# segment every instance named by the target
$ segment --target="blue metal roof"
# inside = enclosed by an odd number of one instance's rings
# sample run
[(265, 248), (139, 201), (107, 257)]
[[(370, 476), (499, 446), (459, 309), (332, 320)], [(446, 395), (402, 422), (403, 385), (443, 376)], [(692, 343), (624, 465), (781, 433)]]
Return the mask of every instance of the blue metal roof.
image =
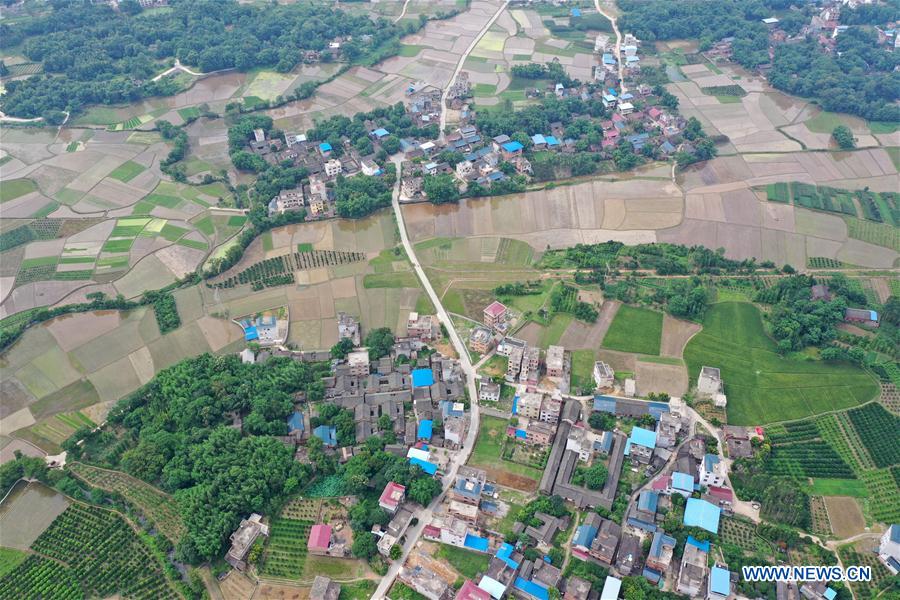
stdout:
[(627, 456), (630, 455), (631, 444), (635, 444), (646, 447), (654, 450), (656, 446), (656, 432), (639, 427), (634, 427), (629, 438), (627, 440), (624, 454)]
[(501, 146), (505, 151), (510, 152), (514, 152), (522, 150), (524, 146), (520, 142), (516, 141), (512, 141), (505, 143)]
[(372, 133), (377, 137), (381, 138), (389, 135), (389, 133), (386, 129), (382, 128), (377, 128), (379, 129), (375, 129)]
[(514, 551), (514, 547), (508, 543), (503, 543), (498, 549), (495, 556), (513, 569), (517, 569), (519, 566), (518, 562), (510, 558)]
[(489, 541), (487, 538), (483, 538), (467, 533), (464, 542), (465, 547), (482, 552), (487, 552), (489, 545)]
[(612, 54), (610, 53), (604, 53), (602, 56), (602, 60), (603, 64), (612, 65), (616, 64), (615, 63), (615, 59), (614, 59)]
[(524, 430), (520, 429), (516, 429), (515, 432), (515, 437), (518, 438), (523, 439), (527, 439), (527, 432)]
[(686, 543), (691, 545), (705, 552), (709, 552), (710, 548), (710, 541), (700, 541), (692, 536), (688, 536)]
[(550, 135), (551, 136), (545, 136), (545, 140), (548, 146), (552, 146), (559, 145), (560, 142), (554, 136)]
[(416, 369), (412, 371), (412, 383), (414, 388), (421, 387), (429, 387), (434, 384), (433, 372), (429, 369)]
[(673, 489), (692, 493), (694, 489), (694, 478), (690, 474), (679, 472), (675, 472), (672, 476), (672, 485)]
[(259, 339), (258, 329), (254, 326), (249, 327), (245, 328), (244, 333), (245, 337), (245, 341), (250, 341), (254, 340)]
[(700, 527), (712, 533), (717, 533), (718, 529), (721, 510), (720, 508), (704, 500), (695, 498), (688, 498), (684, 516), (684, 524), (688, 526), (695, 526)]
[(659, 582), (661, 578), (662, 574), (655, 570), (648, 567), (645, 567), (642, 572), (643, 577), (655, 584)]
[(289, 433), (296, 431), (303, 431), (305, 427), (302, 413), (295, 411), (289, 418), (287, 422)]
[(331, 151), (332, 147), (330, 143), (326, 142), (323, 142), (319, 144), (319, 150), (323, 152)]
[[(730, 593), (730, 572), (726, 569), (717, 566), (713, 566), (710, 572), (710, 590), (714, 593), (724, 596), (728, 596)], [(831, 600), (829, 597), (826, 592), (825, 597)]]
[[(837, 593), (833, 588), (829, 587), (828, 586), (823, 594), (823, 595), (826, 599), (827, 600), (832, 600), (836, 597)], [(729, 592), (730, 590), (730, 585), (729, 587)]]
[(431, 440), (433, 427), (433, 423), (432, 420), (423, 420), (419, 422), (418, 428), (417, 439)]
[(650, 556), (657, 558), (661, 556), (664, 546), (674, 547), (677, 543), (674, 538), (665, 534), (665, 532), (659, 530), (654, 533), (651, 545), (650, 552)]
[(455, 403), (450, 401), (445, 400), (440, 402), (441, 409), (443, 418), (454, 417), (463, 417), (465, 413), (464, 409), (460, 410), (455, 409), (454, 406)]
[(596, 536), (598, 531), (597, 527), (586, 525), (582, 525), (577, 528), (573, 541), (573, 545), (579, 545), (585, 547), (589, 547)]
[(582, 15), (580, 9), (576, 7), (571, 9), (571, 16), (574, 17), (581, 17)]
[(410, 457), (409, 460), (410, 464), (418, 466), (429, 475), (434, 475), (437, 470), (437, 465), (419, 458), (414, 457)]
[(334, 427), (330, 427), (326, 425), (320, 425), (313, 430), (313, 435), (321, 439), (325, 445), (333, 447), (337, 445), (336, 436), (336, 430)]
[(670, 408), (668, 404), (663, 402), (648, 402), (648, 408), (649, 414), (659, 421), (662, 413), (666, 413), (670, 411)]
[(647, 522), (636, 518), (630, 517), (627, 519), (627, 523), (632, 526), (650, 533), (654, 533), (657, 529), (656, 525)]
[(480, 496), (482, 491), (482, 485), (479, 483), (474, 483), (471, 489), (467, 487), (467, 479), (464, 477), (458, 477), (454, 486), (455, 492), (463, 496), (477, 500)]
[(612, 433), (608, 431), (604, 431), (600, 439), (595, 441), (593, 445), (595, 451), (599, 450), (600, 451), (607, 454), (610, 452), (612, 443), (613, 437)]
[(511, 413), (513, 415), (517, 415), (517, 407), (519, 398), (516, 394), (513, 399)]
[(707, 471), (712, 471), (716, 465), (721, 461), (718, 456), (713, 454), (707, 453), (704, 457), (704, 466)]
[(594, 399), (593, 411), (604, 412), (615, 414), (616, 410), (616, 399), (608, 396), (595, 396)]
[(520, 577), (517, 577), (514, 584), (514, 587), (540, 600), (549, 600), (549, 593), (548, 589), (541, 585), (532, 581), (528, 581)]
[(645, 490), (640, 493), (638, 500), (638, 509), (644, 511), (655, 513), (657, 509), (659, 495), (657, 492), (649, 490)]

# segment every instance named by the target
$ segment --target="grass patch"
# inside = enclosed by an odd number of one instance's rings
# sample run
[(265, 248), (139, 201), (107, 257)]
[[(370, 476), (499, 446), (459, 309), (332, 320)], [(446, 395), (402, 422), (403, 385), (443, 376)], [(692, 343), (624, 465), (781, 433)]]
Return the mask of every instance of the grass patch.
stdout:
[(372, 597), (377, 587), (376, 581), (365, 580), (352, 583), (342, 583), (339, 600), (367, 600)]
[(202, 250), (207, 250), (208, 246), (206, 242), (194, 240), (186, 239), (181, 239), (176, 243), (179, 245), (190, 248)]
[(463, 549), (445, 544), (441, 544), (439, 549), (434, 555), (435, 557), (446, 561), (464, 577), (470, 579), (474, 579), (480, 574), (486, 573), (491, 558), (489, 555)]
[(502, 450), (506, 437), (507, 420), (490, 416), (482, 416), (479, 426), (478, 438), (470, 459), (469, 464), (505, 471), (531, 478), (536, 481), (540, 480), (542, 473), (541, 469), (504, 460), (498, 459), (502, 454)]
[(592, 377), (593, 366), (596, 361), (594, 351), (582, 349), (572, 351), (572, 368), (571, 385), (573, 389), (583, 388), (586, 389), (593, 389), (594, 385)]
[(419, 45), (412, 45), (414, 44), (406, 45), (405, 44), (400, 47), (399, 56), (404, 57), (414, 57), (418, 55), (424, 47)]
[(56, 265), (60, 258), (56, 256), (48, 256), (46, 257), (38, 257), (23, 260), (20, 265), (20, 269), (26, 269), (43, 266)]
[(827, 411), (844, 409), (867, 401), (879, 392), (877, 384), (867, 373), (852, 364), (823, 362), (809, 358), (785, 357), (777, 354), (775, 342), (765, 333), (759, 311), (753, 304), (741, 302), (720, 302), (711, 307), (704, 320), (702, 331), (691, 339), (684, 351), (685, 360), (688, 364), (690, 381), (696, 380), (700, 368), (705, 365), (720, 368), (728, 400), (727, 416), (730, 424), (753, 425), (800, 419)]
[(123, 182), (127, 182), (133, 179), (138, 175), (145, 171), (145, 167), (130, 160), (129, 160), (124, 163), (112, 171), (108, 176), (109, 177)]
[(129, 252), (134, 242), (134, 238), (129, 238), (127, 239), (123, 239), (107, 240), (103, 245), (101, 250), (105, 253), (114, 253)]
[(26, 559), (28, 555), (24, 552), (10, 548), (0, 547), (0, 577), (4, 576), (13, 570)]
[(188, 120), (199, 118), (201, 113), (198, 107), (189, 107), (183, 108), (177, 111), (182, 118), (185, 122), (190, 121)]
[(558, 313), (553, 316), (548, 326), (544, 328), (541, 338), (540, 343), (542, 347), (546, 347), (550, 345), (556, 345), (569, 325), (574, 319), (573, 315)]
[(188, 230), (168, 223), (165, 224), (159, 234), (167, 241), (176, 241), (189, 231)]
[(621, 305), (603, 340), (602, 345), (607, 348), (621, 351), (652, 355), (659, 355), (661, 339), (663, 316), (661, 312), (625, 305)]
[(194, 223), (195, 227), (205, 235), (212, 237), (215, 233), (215, 226), (210, 216), (207, 216)]
[(849, 125), (844, 120), (840, 114), (826, 111), (823, 110), (805, 122), (806, 127), (812, 132), (817, 133), (824, 133), (831, 134), (835, 127), (842, 125)]
[(497, 86), (493, 84), (477, 83), (474, 88), (473, 92), (475, 96), (492, 96), (496, 94)]
[(262, 242), (263, 250), (267, 252), (273, 250), (273, 244), (272, 235), (271, 231), (268, 231), (263, 234), (262, 238)]
[(233, 215), (228, 218), (227, 223), (227, 227), (242, 227), (247, 220), (247, 216), (237, 215)]
[(419, 285), (416, 277), (412, 271), (402, 271), (404, 272), (382, 273), (368, 274), (363, 277), (363, 285), (365, 289), (388, 288), (415, 288)]
[(0, 186), (0, 203), (6, 202), (37, 190), (37, 186), (33, 180), (22, 178), (5, 181)]
[(875, 121), (871, 121), (867, 123), (872, 134), (889, 134), (894, 133), (900, 129), (900, 123), (895, 122)]
[(852, 479), (814, 478), (811, 485), (807, 486), (806, 490), (810, 495), (829, 496), (848, 496), (864, 498), (869, 496), (868, 490), (862, 480)]
[(300, 253), (311, 252), (313, 251), (313, 247), (312, 243), (301, 243), (297, 245), (297, 252)]

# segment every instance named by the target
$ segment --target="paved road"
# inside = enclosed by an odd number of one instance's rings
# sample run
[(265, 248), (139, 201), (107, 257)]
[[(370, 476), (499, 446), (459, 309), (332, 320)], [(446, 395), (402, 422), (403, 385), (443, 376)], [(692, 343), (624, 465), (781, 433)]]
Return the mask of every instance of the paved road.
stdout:
[(442, 502), (447, 491), (454, 481), (459, 467), (465, 464), (475, 444), (480, 420), (480, 411), (475, 383), (476, 371), (470, 360), (464, 344), (454, 328), (449, 316), (420, 264), (407, 234), (404, 220), (399, 201), (402, 157), (396, 154), (392, 159), (397, 169), (397, 176), (393, 192), (392, 203), (402, 243), (417, 276), (435, 308), (440, 323), (444, 325), (449, 335), (450, 340), (459, 357), (459, 361), (467, 380), (467, 388), (471, 409), (471, 419), (469, 429), (461, 449), (454, 453), (442, 479), (443, 492), (433, 500), (430, 505), (417, 513), (418, 523), (407, 530), (401, 558), (393, 562), (373, 595), (377, 599), (383, 599), (398, 575), (401, 567), (418, 541), (426, 524), (431, 521), (434, 509)]
[(622, 36), (618, 28), (616, 18), (602, 9), (601, 4), (601, 0), (594, 0), (596, 10), (610, 21), (616, 36), (615, 55), (618, 67), (618, 71), (620, 83), (620, 93), (623, 93), (627, 91), (624, 75), (624, 67), (621, 58), (621, 48)]
[(450, 88), (458, 76), (467, 57), (474, 49), (477, 44), (487, 31), (509, 4), (510, 0), (505, 0), (495, 13), (478, 33), (470, 44), (460, 58), (452, 75), (446, 84), (441, 98), (440, 139), (443, 141), (445, 133), (447, 114), (446, 109)]
[(394, 19), (393, 23), (398, 23), (405, 15), (407, 11), (408, 5), (410, 0), (405, 0), (404, 4), (403, 5), (401, 13)]

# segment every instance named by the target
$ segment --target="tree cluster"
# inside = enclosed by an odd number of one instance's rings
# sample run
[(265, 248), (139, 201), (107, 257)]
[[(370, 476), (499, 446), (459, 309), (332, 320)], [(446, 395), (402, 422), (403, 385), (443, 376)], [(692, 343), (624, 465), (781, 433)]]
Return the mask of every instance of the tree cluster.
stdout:
[[(79, 430), (64, 446), (73, 456), (123, 470), (175, 494), (188, 532), (178, 544), (178, 558), (191, 562), (210, 559), (219, 555), (223, 544), (242, 518), (252, 512), (272, 512), (284, 498), (297, 490), (301, 481), (309, 480), (309, 467), (293, 461), (293, 452), (274, 436), (287, 434), (286, 419), (293, 409), (292, 393), (305, 391), (321, 379), (321, 368), (284, 357), (271, 358), (265, 365), (243, 364), (237, 356), (214, 356), (206, 354), (180, 362), (158, 373), (152, 381), (119, 402), (110, 413), (108, 421), (115, 434), (108, 429), (87, 433)], [(243, 429), (229, 427), (235, 414), (243, 416)], [(73, 443), (84, 437), (82, 444)]]
[(48, 111), (77, 110), (89, 104), (128, 103), (153, 95), (169, 95), (179, 91), (172, 78), (152, 79), (161, 70), (159, 62), (175, 58), (204, 72), (233, 68), (244, 71), (258, 67), (274, 68), (281, 72), (291, 71), (307, 50), (322, 51), (337, 37), (346, 38), (341, 47), (341, 57), (348, 61), (362, 60), (418, 25), (393, 25), (389, 20), (341, 11), (331, 6), (304, 4), (252, 6), (229, 0), (171, 0), (172, 11), (136, 15), (124, 10), (117, 12), (100, 3), (54, 2), (47, 14), (0, 27), (0, 45), (7, 48), (22, 44), (22, 53), (30, 60), (42, 63), (45, 74), (6, 84), (3, 112), (20, 117), (38, 117)]

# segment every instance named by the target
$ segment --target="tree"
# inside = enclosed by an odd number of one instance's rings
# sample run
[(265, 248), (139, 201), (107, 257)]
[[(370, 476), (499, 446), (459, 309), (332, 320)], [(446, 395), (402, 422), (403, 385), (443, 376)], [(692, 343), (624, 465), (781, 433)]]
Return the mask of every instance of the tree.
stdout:
[(402, 547), (398, 544), (394, 544), (390, 549), (389, 553), (389, 557), (391, 560), (395, 560), (399, 559), (402, 555)]
[(424, 506), (430, 504), (431, 500), (441, 492), (441, 484), (436, 480), (431, 477), (421, 477), (414, 481), (410, 487), (409, 494), (410, 499)]
[(440, 204), (454, 202), (458, 201), (460, 194), (453, 175), (446, 173), (425, 177), (423, 188), (426, 195), (433, 204)]
[(333, 346), (330, 351), (332, 358), (339, 360), (344, 360), (353, 349), (353, 341), (349, 338), (342, 338), (338, 343)]
[(354, 557), (365, 559), (369, 559), (375, 556), (378, 552), (375, 537), (370, 531), (356, 531), (354, 537), (354, 541), (351, 548), (351, 551)]
[(382, 327), (370, 331), (366, 336), (363, 344), (368, 348), (370, 359), (375, 360), (387, 356), (391, 353), (395, 339), (393, 334), (390, 328)]
[(835, 127), (832, 133), (832, 138), (838, 145), (842, 149), (851, 149), (855, 148), (855, 139), (851, 130), (846, 125), (840, 125)]
[(615, 416), (609, 413), (601, 412), (593, 412), (589, 418), (589, 425), (596, 430), (607, 431), (612, 430), (616, 424), (616, 420)]
[(591, 489), (597, 490), (602, 488), (605, 484), (608, 478), (608, 471), (604, 464), (598, 461), (590, 467), (580, 472), (576, 477), (580, 483)]

